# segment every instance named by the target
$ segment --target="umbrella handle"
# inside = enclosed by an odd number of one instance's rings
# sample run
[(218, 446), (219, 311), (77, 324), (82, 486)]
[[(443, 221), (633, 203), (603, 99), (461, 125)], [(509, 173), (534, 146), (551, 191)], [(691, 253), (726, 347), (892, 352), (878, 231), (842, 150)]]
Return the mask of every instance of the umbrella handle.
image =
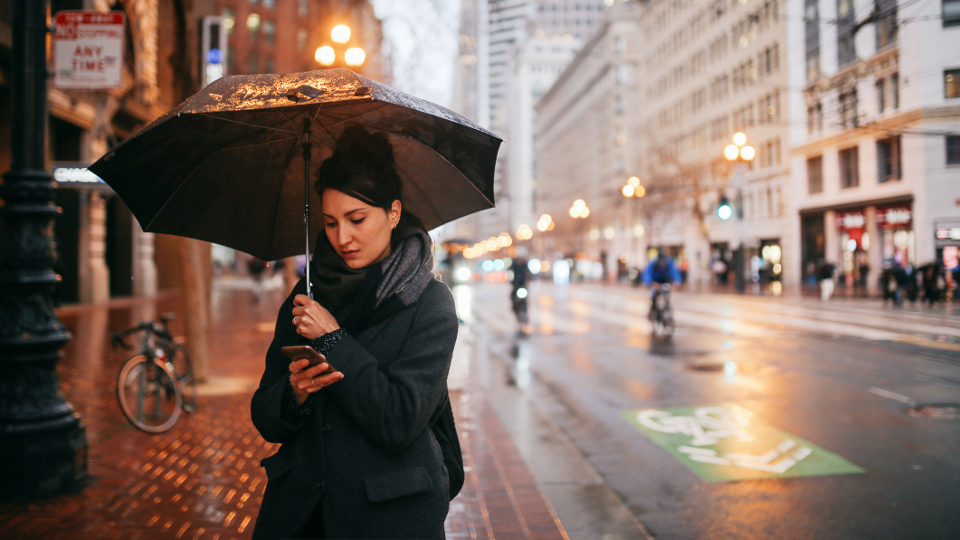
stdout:
[(305, 239), (305, 249), (307, 260), (305, 277), (306, 277), (307, 296), (313, 300), (310, 275), (310, 218), (309, 189), (309, 177), (310, 161), (312, 154), (312, 145), (310, 138), (309, 130), (311, 119), (307, 114), (304, 120), (302, 131), (302, 145), (304, 164), (304, 203)]

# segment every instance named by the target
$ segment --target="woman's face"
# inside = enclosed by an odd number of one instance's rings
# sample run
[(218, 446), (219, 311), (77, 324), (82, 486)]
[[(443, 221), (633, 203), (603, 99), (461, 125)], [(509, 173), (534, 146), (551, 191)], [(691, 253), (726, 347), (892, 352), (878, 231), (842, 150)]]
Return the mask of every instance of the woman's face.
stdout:
[(392, 208), (388, 211), (368, 204), (360, 200), (333, 189), (325, 189), (321, 196), (326, 235), (333, 247), (350, 268), (359, 269), (381, 261), (391, 253), (391, 232), (399, 220), (401, 212), (401, 204), (399, 200), (393, 202)]

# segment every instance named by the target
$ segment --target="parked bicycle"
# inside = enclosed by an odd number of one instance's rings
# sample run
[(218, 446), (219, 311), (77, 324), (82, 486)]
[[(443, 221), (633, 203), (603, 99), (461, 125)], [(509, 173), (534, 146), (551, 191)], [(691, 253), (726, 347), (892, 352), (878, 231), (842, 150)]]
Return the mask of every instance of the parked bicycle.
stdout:
[(672, 336), (675, 326), (672, 307), (670, 301), (670, 297), (671, 285), (666, 283), (652, 285), (658, 288), (652, 300), (649, 316), (653, 329), (654, 337), (668, 338)]
[(189, 355), (184, 347), (174, 339), (169, 330), (169, 321), (175, 318), (174, 314), (168, 313), (160, 316), (157, 322), (142, 322), (137, 326), (112, 335), (113, 346), (133, 351), (133, 346), (127, 344), (125, 338), (132, 334), (140, 333), (140, 351), (125, 363), (118, 376), (117, 393), (122, 412), (135, 427), (149, 433), (159, 433), (170, 429), (178, 420), (182, 412), (192, 413), (197, 405), (196, 379)]

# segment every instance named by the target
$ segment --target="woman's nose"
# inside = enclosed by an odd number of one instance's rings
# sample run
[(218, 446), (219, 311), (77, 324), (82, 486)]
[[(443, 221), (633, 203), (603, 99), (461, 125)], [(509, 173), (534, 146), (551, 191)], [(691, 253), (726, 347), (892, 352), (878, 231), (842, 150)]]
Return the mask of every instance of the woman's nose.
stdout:
[(345, 246), (351, 241), (351, 237), (345, 227), (340, 226), (342, 227), (338, 227), (338, 244), (341, 246)]

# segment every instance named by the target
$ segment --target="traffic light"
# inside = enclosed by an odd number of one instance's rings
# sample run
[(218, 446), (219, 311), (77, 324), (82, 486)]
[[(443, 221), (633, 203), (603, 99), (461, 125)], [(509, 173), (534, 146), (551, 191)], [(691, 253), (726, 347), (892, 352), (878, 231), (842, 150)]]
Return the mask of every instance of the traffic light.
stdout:
[(729, 219), (732, 215), (733, 211), (729, 201), (726, 196), (721, 196), (718, 204), (717, 211), (717, 215), (720, 219), (725, 221)]
[(225, 75), (225, 68), (227, 47), (226, 32), (224, 26), (224, 18), (219, 16), (207, 16), (202, 19), (201, 48), (201, 80), (204, 87)]

